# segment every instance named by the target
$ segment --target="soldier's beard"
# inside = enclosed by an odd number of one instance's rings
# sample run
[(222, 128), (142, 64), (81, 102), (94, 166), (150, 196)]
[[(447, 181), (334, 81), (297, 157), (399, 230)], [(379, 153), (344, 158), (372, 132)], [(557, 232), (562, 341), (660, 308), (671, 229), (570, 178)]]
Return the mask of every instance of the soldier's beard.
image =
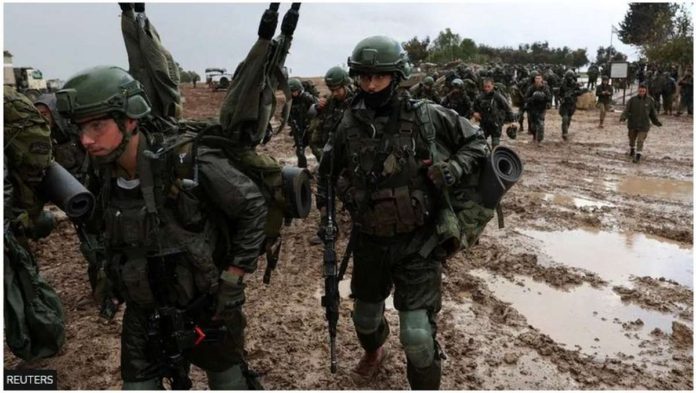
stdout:
[(394, 94), (396, 87), (397, 82), (392, 81), (389, 86), (378, 92), (372, 93), (368, 93), (362, 90), (361, 90), (360, 94), (364, 101), (366, 106), (371, 109), (377, 109), (382, 107), (392, 100), (391, 99)]

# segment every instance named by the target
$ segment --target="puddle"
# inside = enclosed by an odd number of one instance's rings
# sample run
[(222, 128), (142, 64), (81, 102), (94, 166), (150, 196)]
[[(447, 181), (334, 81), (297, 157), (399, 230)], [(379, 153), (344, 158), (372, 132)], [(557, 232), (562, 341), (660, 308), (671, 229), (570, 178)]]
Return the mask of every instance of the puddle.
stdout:
[(556, 263), (584, 269), (596, 273), (602, 278), (617, 284), (629, 283), (630, 276), (648, 276), (656, 278), (664, 277), (693, 289), (693, 249), (671, 242), (637, 233), (617, 233), (577, 229), (558, 232), (547, 232), (532, 230), (519, 230), (519, 232), (540, 241), (542, 251)]
[(648, 178), (644, 177), (628, 176), (619, 181), (618, 183), (610, 184), (608, 188), (626, 194), (640, 196), (649, 196), (684, 202), (692, 202), (693, 198), (693, 182), (661, 178)]
[[(674, 316), (640, 308), (636, 305), (624, 304), (618, 296), (612, 292), (610, 288), (597, 289), (585, 284), (570, 291), (558, 290), (523, 276), (515, 276), (514, 282), (481, 269), (476, 269), (470, 273), (484, 280), (489, 288), (499, 300), (509, 303), (524, 316), (529, 324), (535, 327), (569, 350), (579, 350), (583, 353), (600, 358), (621, 353), (638, 357), (644, 349), (640, 347), (640, 342), (651, 338), (649, 333), (657, 327), (666, 333), (671, 333), (671, 326)], [(625, 330), (620, 323), (635, 321), (640, 318), (645, 324), (633, 330)], [(655, 361), (655, 354), (650, 354), (650, 360)], [(522, 282), (525, 286), (520, 286), (516, 282)]]
[(599, 201), (576, 197), (573, 197), (565, 195), (545, 193), (539, 193), (538, 196), (545, 201), (558, 205), (569, 207), (581, 208), (584, 207), (594, 207), (601, 208), (605, 206), (610, 207), (614, 206), (612, 203)]

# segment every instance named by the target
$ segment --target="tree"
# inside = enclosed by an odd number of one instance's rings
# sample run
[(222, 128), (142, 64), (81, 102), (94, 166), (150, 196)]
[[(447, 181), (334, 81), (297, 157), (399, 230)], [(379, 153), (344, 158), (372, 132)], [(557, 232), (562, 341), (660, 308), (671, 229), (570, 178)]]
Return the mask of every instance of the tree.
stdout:
[(430, 54), (430, 60), (437, 62), (446, 62), (454, 60), (461, 57), (460, 54), (460, 48), (459, 46), (462, 40), (459, 34), (453, 33), (450, 28), (446, 28), (445, 30), (440, 32), (437, 38), (433, 42)]
[(459, 47), (461, 56), (465, 60), (471, 59), (478, 54), (478, 50), (476, 44), (473, 40), (469, 38), (464, 38), (466, 39), (461, 40)]
[(629, 9), (624, 17), (623, 21), (619, 23), (620, 28), (618, 34), (619, 38), (623, 43), (638, 46), (653, 45), (667, 40), (672, 32), (674, 25), (673, 18), (678, 8), (678, 5), (667, 3), (629, 3)]
[(428, 56), (428, 47), (430, 44), (430, 39), (431, 38), (427, 37), (423, 40), (419, 40), (417, 36), (414, 36), (412, 39), (406, 42), (402, 43), (403, 47), (407, 52), (410, 60), (415, 64), (417, 64), (425, 60)]
[(587, 56), (587, 49), (583, 48), (582, 49), (578, 49), (570, 53), (571, 62), (570, 63), (573, 67), (577, 67), (578, 68), (583, 66), (590, 62)]

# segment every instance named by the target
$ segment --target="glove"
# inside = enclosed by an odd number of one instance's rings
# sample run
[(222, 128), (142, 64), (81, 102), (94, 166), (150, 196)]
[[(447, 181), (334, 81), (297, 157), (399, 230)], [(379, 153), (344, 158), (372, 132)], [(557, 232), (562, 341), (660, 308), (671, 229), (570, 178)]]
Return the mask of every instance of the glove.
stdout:
[(428, 176), (433, 183), (437, 188), (448, 187), (454, 185), (461, 175), (461, 170), (458, 165), (452, 162), (436, 162), (428, 168)]
[(220, 277), (215, 315), (220, 318), (224, 319), (229, 312), (242, 306), (245, 302), (245, 292), (244, 294), (245, 285), (241, 281), (241, 277), (238, 276), (227, 271), (223, 271)]

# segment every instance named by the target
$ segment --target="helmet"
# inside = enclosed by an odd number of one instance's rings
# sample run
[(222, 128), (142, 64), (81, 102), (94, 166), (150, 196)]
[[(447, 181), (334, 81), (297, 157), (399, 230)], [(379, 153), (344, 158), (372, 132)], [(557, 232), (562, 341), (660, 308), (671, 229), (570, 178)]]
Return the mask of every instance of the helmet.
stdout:
[(339, 66), (334, 66), (327, 71), (324, 78), (326, 84), (329, 88), (350, 85), (350, 79), (348, 73), (344, 69)]
[(41, 104), (46, 106), (50, 111), (54, 121), (55, 125), (61, 130), (66, 130), (68, 127), (67, 120), (62, 117), (56, 110), (56, 93), (44, 93), (34, 100), (33, 102), (35, 106)]
[(451, 86), (454, 88), (462, 88), (464, 87), (464, 83), (461, 79), (457, 78), (453, 80), (452, 79)]
[(530, 79), (532, 79), (532, 81), (535, 77), (540, 75), (540, 73), (538, 71), (534, 70), (532, 71), (531, 71), (529, 75)]
[(516, 139), (518, 129), (516, 125), (511, 125), (506, 128), (506, 132), (507, 136), (511, 139)]
[(427, 86), (433, 86), (435, 82), (433, 78), (433, 77), (428, 76), (423, 79), (423, 84)]
[(297, 91), (302, 92), (304, 89), (300, 80), (296, 78), (293, 78), (288, 81), (289, 89), (293, 92)]
[(372, 36), (362, 40), (358, 43), (347, 61), (350, 71), (350, 76), (362, 73), (396, 73), (398, 77), (405, 80), (410, 76), (411, 68), (407, 54), (397, 40), (384, 36)]
[(564, 76), (567, 78), (571, 77), (575, 77), (575, 73), (571, 70), (569, 70), (565, 72)]
[(56, 108), (61, 115), (77, 123), (81, 120), (114, 113), (120, 113), (132, 119), (139, 119), (149, 114), (151, 110), (150, 104), (141, 84), (123, 69), (115, 66), (98, 66), (79, 72), (72, 76), (56, 94)]

